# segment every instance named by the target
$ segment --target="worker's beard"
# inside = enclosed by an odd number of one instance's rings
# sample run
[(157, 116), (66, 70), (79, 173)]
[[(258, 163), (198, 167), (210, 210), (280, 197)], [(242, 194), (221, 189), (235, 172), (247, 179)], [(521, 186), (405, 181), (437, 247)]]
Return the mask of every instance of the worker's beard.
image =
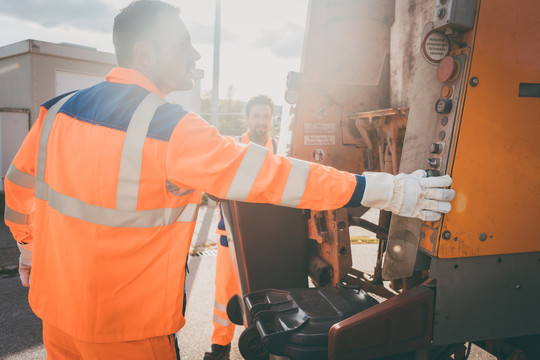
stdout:
[(268, 131), (268, 127), (264, 125), (257, 125), (254, 130), (255, 130), (255, 135), (259, 137), (263, 137), (267, 135)]

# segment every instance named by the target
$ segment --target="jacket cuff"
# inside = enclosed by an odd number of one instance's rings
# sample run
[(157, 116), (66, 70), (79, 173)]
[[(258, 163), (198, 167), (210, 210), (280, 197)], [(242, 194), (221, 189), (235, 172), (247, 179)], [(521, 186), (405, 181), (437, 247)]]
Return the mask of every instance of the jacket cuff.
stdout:
[(349, 201), (344, 207), (357, 207), (362, 206), (361, 201), (363, 198), (365, 190), (366, 184), (366, 180), (364, 176), (359, 175), (355, 175), (357, 183), (353, 193)]

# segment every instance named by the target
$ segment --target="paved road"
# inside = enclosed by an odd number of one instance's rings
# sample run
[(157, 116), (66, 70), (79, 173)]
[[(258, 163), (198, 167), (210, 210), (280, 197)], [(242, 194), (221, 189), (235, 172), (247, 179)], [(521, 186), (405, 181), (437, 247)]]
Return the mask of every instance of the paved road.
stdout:
[[(189, 263), (190, 272), (187, 283), (188, 292), (187, 323), (179, 334), (179, 342), (182, 360), (202, 360), (204, 352), (209, 350), (211, 339), (215, 264), (216, 258), (215, 253), (217, 236), (215, 230), (217, 223), (217, 213), (213, 207), (200, 207), (199, 220), (193, 240), (193, 247), (199, 251), (199, 256), (190, 256)], [(23, 360), (46, 359), (46, 353), (41, 342), (41, 328), (40, 321), (32, 314), (27, 302), (27, 289), (23, 288), (14, 272), (4, 271), (4, 275), (0, 277), (0, 359), (7, 360)], [(362, 271), (372, 272), (374, 266), (376, 251), (376, 244), (352, 245), (354, 267)], [(474, 347), (469, 360), (494, 360), (494, 357)], [(242, 360), (235, 343), (243, 329), (237, 328), (231, 354), (231, 360)], [(365, 235), (357, 231), (354, 235)], [(7, 249), (13, 249), (12, 243)], [(16, 258), (9, 260), (16, 263)], [(5, 255), (4, 248), (0, 249)]]

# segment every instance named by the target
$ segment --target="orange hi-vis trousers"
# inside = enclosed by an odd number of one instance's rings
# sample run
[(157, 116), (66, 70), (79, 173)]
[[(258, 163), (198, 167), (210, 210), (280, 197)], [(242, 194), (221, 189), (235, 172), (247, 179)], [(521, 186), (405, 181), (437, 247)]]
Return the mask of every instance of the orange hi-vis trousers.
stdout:
[(148, 360), (152, 359), (161, 360), (179, 360), (180, 358), (174, 334), (133, 341), (116, 342), (108, 343), (97, 343), (89, 342), (77, 339), (53, 326), (43, 322), (43, 340), (47, 354), (47, 360), (65, 360), (69, 359), (92, 360), (96, 359), (103, 360), (116, 360), (120, 359), (141, 360)]
[(217, 261), (216, 259), (215, 296), (213, 322), (214, 330), (212, 336), (212, 344), (225, 345), (230, 344), (234, 336), (235, 325), (230, 321), (226, 312), (226, 307), (229, 300), (232, 296), (239, 293), (238, 288), (239, 287), (238, 280), (234, 274), (232, 261), (229, 248), (218, 243)]

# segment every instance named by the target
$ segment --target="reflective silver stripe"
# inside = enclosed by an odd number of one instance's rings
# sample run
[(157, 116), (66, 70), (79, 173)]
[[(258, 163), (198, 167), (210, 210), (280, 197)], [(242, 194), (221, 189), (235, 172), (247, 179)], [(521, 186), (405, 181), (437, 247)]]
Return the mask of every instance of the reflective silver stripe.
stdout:
[(53, 124), (57, 113), (63, 104), (75, 94), (76, 92), (61, 99), (48, 110), (43, 122), (40, 138), (38, 157), (37, 162), (36, 175), (36, 179), (39, 180), (44, 181), (45, 168), (46, 164), (47, 148), (48, 141)]
[(183, 209), (181, 213), (178, 217), (176, 221), (179, 222), (191, 222), (196, 221), (198, 213), (199, 204), (188, 204), (183, 207)]
[(28, 215), (18, 212), (10, 208), (6, 205), (5, 207), (4, 216), (5, 219), (18, 224), (24, 225), (28, 224)]
[(227, 312), (226, 307), (226, 306), (216, 301), (214, 303), (214, 308), (216, 308), (216, 309), (225, 313)]
[(9, 168), (6, 174), (6, 178), (12, 182), (17, 185), (25, 188), (34, 189), (35, 183), (35, 177), (31, 174), (25, 173), (17, 169), (12, 163)]
[(301, 160), (290, 158), (291, 167), (285, 188), (281, 199), (279, 205), (296, 208), (299, 204), (305, 191), (307, 180), (309, 175), (310, 167), (308, 162)]
[(165, 100), (158, 96), (156, 93), (150, 92), (142, 101), (134, 112), (127, 129), (122, 151), (117, 192), (116, 208), (120, 210), (136, 210), (138, 195), (144, 145), (148, 131), (149, 125), (158, 106), (164, 104)]
[(228, 326), (232, 325), (232, 322), (230, 320), (226, 320), (221, 318), (215, 314), (214, 313), (213, 320), (213, 321), (223, 326)]
[(264, 162), (266, 155), (269, 150), (264, 147), (251, 142), (249, 142), (247, 150), (238, 169), (227, 193), (226, 198), (232, 200), (238, 200), (242, 201), (246, 199)]
[(176, 208), (163, 208), (147, 210), (131, 211), (112, 209), (88, 204), (76, 198), (61, 194), (50, 188), (47, 184), (40, 181), (36, 181), (36, 187), (35, 196), (42, 200), (48, 201), (49, 205), (63, 215), (96, 224), (113, 227), (127, 227), (144, 228), (169, 225), (179, 222), (191, 222), (195, 221), (198, 213), (198, 204), (188, 204), (184, 206)]

